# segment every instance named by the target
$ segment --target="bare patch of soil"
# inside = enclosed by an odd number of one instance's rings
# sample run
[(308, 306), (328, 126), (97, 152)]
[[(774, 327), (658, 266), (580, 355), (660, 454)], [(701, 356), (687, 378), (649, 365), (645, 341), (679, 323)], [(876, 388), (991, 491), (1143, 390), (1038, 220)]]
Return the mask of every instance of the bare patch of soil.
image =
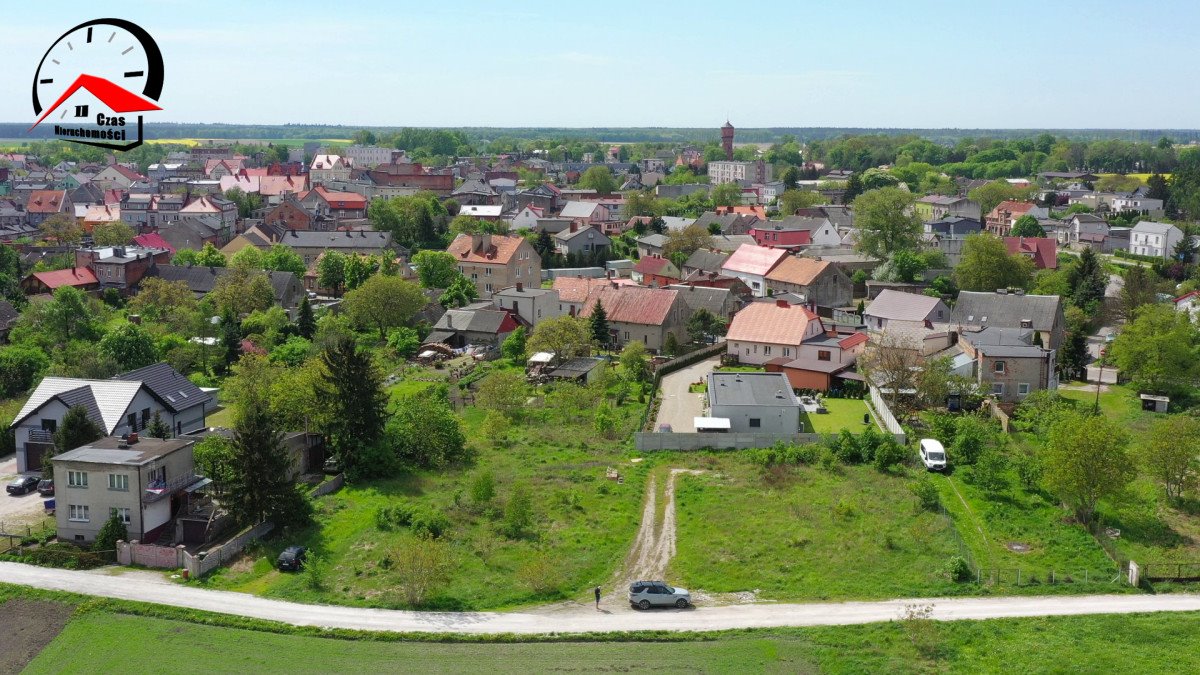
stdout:
[(0, 604), (0, 616), (4, 616), (4, 626), (0, 633), (0, 673), (19, 673), (59, 634), (75, 610), (72, 605), (55, 602), (16, 599)]

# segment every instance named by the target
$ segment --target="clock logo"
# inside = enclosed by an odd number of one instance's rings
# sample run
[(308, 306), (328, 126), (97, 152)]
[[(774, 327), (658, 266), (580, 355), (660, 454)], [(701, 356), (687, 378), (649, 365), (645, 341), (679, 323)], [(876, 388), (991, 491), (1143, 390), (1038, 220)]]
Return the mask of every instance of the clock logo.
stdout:
[(143, 143), (143, 116), (139, 113), (162, 110), (157, 103), (163, 87), (163, 61), (161, 51), (152, 37), (141, 27), (126, 20), (106, 18), (85, 22), (67, 31), (50, 46), (38, 66), (32, 85), (33, 110), (37, 118), (29, 131), (49, 118), (53, 120), (55, 138), (103, 148), (129, 150)]

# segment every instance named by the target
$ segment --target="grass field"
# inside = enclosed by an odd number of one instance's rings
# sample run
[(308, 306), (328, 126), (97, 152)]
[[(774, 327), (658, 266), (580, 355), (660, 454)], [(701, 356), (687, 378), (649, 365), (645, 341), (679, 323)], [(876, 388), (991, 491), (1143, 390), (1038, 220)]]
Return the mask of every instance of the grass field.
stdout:
[(576, 672), (854, 673), (979, 672), (1105, 672), (1180, 673), (1200, 670), (1200, 613), (1036, 618), (915, 624), (911, 631), (901, 622), (844, 627), (756, 630), (704, 635), (703, 639), (673, 642), (652, 641), (465, 643), (358, 641), (270, 633), (92, 610), (77, 616), (28, 666), (27, 673), (91, 672), (111, 668), (126, 673), (157, 673), (187, 670), (211, 673), (319, 673), (359, 671), (366, 664), (380, 672), (465, 672), (520, 673), (565, 670)]
[(713, 455), (699, 464), (709, 469), (704, 475), (680, 477), (676, 492), (678, 519), (677, 557), (671, 568), (682, 585), (716, 593), (759, 590), (762, 598), (785, 600), (860, 599), (963, 593), (964, 587), (952, 584), (942, 572), (957, 547), (949, 520), (919, 509), (905, 477), (882, 474), (867, 466), (842, 467), (837, 473), (813, 467), (780, 467), (765, 471), (734, 455)]
[[(452, 526), (444, 538), (450, 543), (454, 562), (451, 580), (425, 603), (426, 607), (459, 610), (500, 608), (573, 596), (589, 586), (607, 582), (629, 547), (639, 522), (646, 468), (628, 463), (624, 442), (602, 438), (593, 428), (594, 403), (568, 411), (531, 410), (527, 422), (513, 424), (508, 442), (496, 446), (484, 435), (482, 410), (470, 407), (462, 414), (470, 445), (479, 451), (473, 466), (410, 473), (393, 480), (358, 484), (317, 500), (317, 526), (291, 537), (277, 537), (240, 562), (196, 583), (302, 601), (401, 608), (405, 603), (390, 567), (392, 550), (413, 537), (407, 528), (379, 529), (375, 518), (378, 508), (408, 502), (426, 506), (449, 517)], [(306, 544), (328, 564), (329, 578), (324, 590), (313, 591), (299, 575), (280, 575), (271, 564), (281, 547), (294, 543)], [(497, 532), (505, 505), (518, 481), (529, 486), (535, 508), (534, 534), (513, 540)], [(493, 474), (497, 485), (495, 500), (488, 506), (475, 506), (468, 495), (472, 480), (485, 469)], [(616, 410), (619, 420), (617, 438), (628, 438), (642, 411), (634, 399)], [(421, 392), (429, 383), (404, 381), (392, 388), (392, 394)], [(604, 477), (606, 466), (620, 466), (626, 479), (620, 486)], [(550, 587), (535, 591), (547, 575)]]
[(865, 426), (863, 422), (863, 414), (870, 412), (865, 403), (862, 399), (847, 399), (825, 398), (821, 401), (829, 412), (825, 414), (809, 413), (801, 412), (801, 419), (804, 431), (825, 434), (837, 434), (844, 428), (858, 434)]

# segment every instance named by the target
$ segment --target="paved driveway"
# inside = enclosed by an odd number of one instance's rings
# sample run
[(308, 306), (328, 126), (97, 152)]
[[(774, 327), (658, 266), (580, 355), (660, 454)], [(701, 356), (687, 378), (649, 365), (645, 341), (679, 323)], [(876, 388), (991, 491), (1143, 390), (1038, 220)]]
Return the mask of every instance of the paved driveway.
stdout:
[(688, 392), (689, 385), (697, 381), (703, 381), (707, 376), (719, 363), (719, 356), (696, 363), (666, 376), (661, 380), (662, 403), (657, 416), (655, 431), (663, 424), (670, 424), (673, 431), (684, 433), (694, 432), (694, 418), (702, 415), (706, 394)]

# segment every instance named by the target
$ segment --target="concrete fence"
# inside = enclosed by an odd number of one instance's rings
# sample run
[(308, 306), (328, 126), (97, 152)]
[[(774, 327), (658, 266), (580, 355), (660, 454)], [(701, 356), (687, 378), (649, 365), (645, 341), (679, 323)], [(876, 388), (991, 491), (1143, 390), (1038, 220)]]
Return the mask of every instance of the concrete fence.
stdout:
[(116, 542), (117, 563), (128, 566), (135, 565), (144, 567), (166, 569), (181, 569), (184, 565), (185, 547), (181, 546), (172, 547), (141, 543), (137, 539), (129, 542), (121, 541)]
[(221, 545), (193, 556), (185, 551), (183, 553), (183, 566), (192, 578), (198, 578), (210, 572), (237, 555), (250, 543), (268, 534), (273, 528), (273, 524), (269, 522), (264, 522), (253, 527), (247, 528), (228, 541)]
[(1086, 380), (1089, 382), (1100, 382), (1104, 384), (1117, 384), (1120, 379), (1120, 372), (1116, 367), (1106, 366), (1102, 368), (1090, 365), (1086, 367)]
[(329, 494), (343, 488), (345, 481), (345, 475), (342, 473), (327, 481), (318, 485), (309, 492), (310, 498), (315, 498)]
[(635, 434), (635, 448), (640, 451), (693, 451), (707, 448), (716, 449), (747, 449), (771, 447), (780, 442), (799, 445), (821, 442), (824, 437), (820, 434), (769, 434), (747, 433), (664, 433), (640, 432)]

